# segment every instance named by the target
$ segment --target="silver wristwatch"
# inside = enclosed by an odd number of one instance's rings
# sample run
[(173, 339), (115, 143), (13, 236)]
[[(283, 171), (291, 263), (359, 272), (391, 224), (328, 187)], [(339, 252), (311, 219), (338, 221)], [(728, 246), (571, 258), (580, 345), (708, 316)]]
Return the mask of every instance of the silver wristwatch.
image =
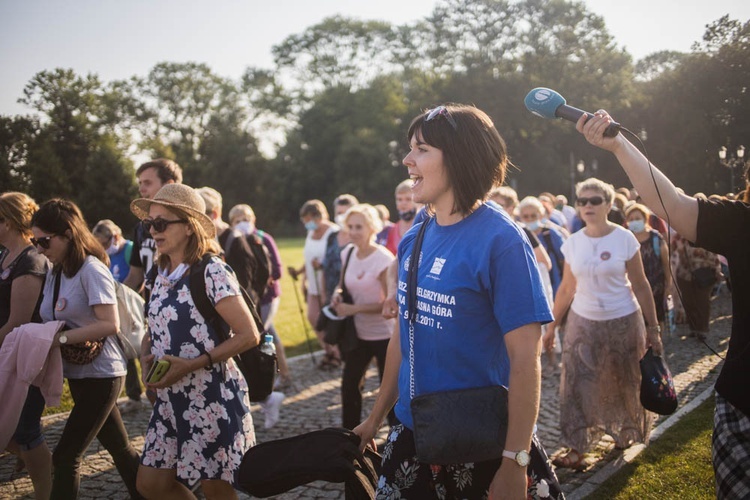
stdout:
[(66, 335), (65, 331), (61, 331), (60, 336), (59, 334), (58, 340), (59, 344), (66, 344), (68, 341), (67, 335)]
[(519, 466), (524, 467), (528, 466), (531, 460), (530, 454), (526, 450), (522, 450), (517, 452), (510, 451), (505, 449), (502, 454), (503, 457), (511, 459), (515, 461)]

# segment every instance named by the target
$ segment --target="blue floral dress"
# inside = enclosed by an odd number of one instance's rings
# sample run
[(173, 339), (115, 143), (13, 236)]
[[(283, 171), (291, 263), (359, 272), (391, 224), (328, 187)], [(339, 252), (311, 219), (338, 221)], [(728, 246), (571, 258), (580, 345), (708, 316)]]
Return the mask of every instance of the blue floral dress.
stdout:
[[(203, 368), (188, 374), (170, 387), (159, 389), (147, 431), (141, 462), (145, 466), (163, 469), (176, 469), (178, 479), (190, 483), (207, 479), (221, 479), (232, 483), (244, 453), (256, 443), (245, 379), (232, 359), (226, 362), (214, 364), (210, 370)], [(196, 308), (190, 293), (188, 271), (174, 283), (159, 274), (154, 284), (148, 309), (148, 321), (151, 334), (152, 352), (157, 359), (167, 354), (184, 358), (195, 358), (211, 350), (220, 342), (213, 328), (207, 324)], [(226, 297), (240, 294), (239, 285), (232, 269), (215, 257), (206, 267), (205, 278), (207, 296), (213, 305)]]

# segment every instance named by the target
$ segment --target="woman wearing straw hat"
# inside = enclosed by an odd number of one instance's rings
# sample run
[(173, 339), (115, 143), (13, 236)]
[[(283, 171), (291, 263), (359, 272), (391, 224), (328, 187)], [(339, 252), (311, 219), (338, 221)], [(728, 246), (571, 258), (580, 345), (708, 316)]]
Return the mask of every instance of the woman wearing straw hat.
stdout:
[(179, 184), (167, 184), (151, 199), (137, 199), (131, 203), (131, 211), (142, 220), (155, 241), (158, 254), (158, 270), (148, 307), (149, 336), (144, 340), (142, 363), (145, 374), (155, 361), (169, 361), (169, 369), (158, 382), (147, 384), (158, 393), (147, 432), (137, 482), (139, 491), (149, 498), (195, 498), (186, 485), (199, 481), (206, 498), (237, 498), (232, 485), (235, 472), (245, 451), (255, 444), (255, 439), (246, 382), (231, 357), (257, 344), (259, 335), (251, 314), (241, 296), (238, 282), (232, 270), (218, 258), (212, 258), (205, 270), (206, 294), (220, 315), (232, 329), (235, 335), (223, 343), (197, 310), (190, 294), (190, 266), (197, 263), (206, 252), (218, 253), (213, 222), (205, 214), (205, 201), (191, 187)]

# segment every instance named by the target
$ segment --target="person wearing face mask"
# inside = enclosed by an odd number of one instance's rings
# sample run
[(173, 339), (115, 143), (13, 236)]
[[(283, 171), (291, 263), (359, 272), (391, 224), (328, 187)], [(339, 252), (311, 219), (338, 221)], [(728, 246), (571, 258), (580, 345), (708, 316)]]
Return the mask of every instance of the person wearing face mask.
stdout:
[(260, 310), (261, 318), (264, 324), (264, 330), (273, 336), (278, 357), (279, 375), (274, 388), (281, 391), (295, 388), (287, 362), (284, 346), (274, 326), (273, 321), (280, 307), (281, 286), (280, 281), (283, 269), (280, 253), (273, 237), (268, 233), (256, 227), (256, 218), (254, 210), (248, 204), (238, 204), (230, 209), (228, 216), (231, 227), (247, 236), (254, 235), (261, 240), (267, 251), (271, 265), (270, 272), (269, 284), (264, 295), (260, 300)]
[(663, 331), (665, 318), (665, 298), (672, 282), (669, 263), (669, 255), (667, 245), (659, 232), (651, 227), (649, 223), (650, 210), (642, 204), (633, 204), (626, 209), (625, 214), (627, 228), (633, 233), (640, 244), (640, 252), (646, 276), (652, 289), (658, 319)]
[(314, 328), (320, 344), (325, 352), (324, 358), (319, 365), (319, 369), (330, 369), (342, 366), (337, 347), (324, 342), (324, 332), (317, 329), (318, 319), (322, 308), (328, 301), (322, 270), (330, 235), (339, 229), (330, 221), (327, 209), (322, 201), (315, 199), (305, 202), (300, 210), (300, 219), (307, 231), (307, 235), (303, 249), (304, 263), (299, 269), (289, 265), (288, 270), (293, 280), (297, 280), (300, 275), (304, 278), (303, 287), (306, 287), (307, 319)]
[(551, 261), (551, 267), (549, 271), (550, 280), (552, 285), (553, 297), (555, 296), (562, 280), (565, 259), (561, 249), (562, 245), (566, 238), (566, 236), (562, 229), (544, 219), (545, 209), (540, 200), (532, 196), (528, 196), (521, 201), (518, 206), (519, 217), (529, 231), (536, 235), (549, 256)]
[(133, 242), (124, 238), (120, 227), (115, 224), (112, 220), (106, 219), (99, 221), (91, 231), (105, 249), (110, 259), (110, 270), (115, 280), (121, 283), (125, 280), (130, 270), (130, 266), (129, 262), (133, 246)]
[(388, 232), (385, 245), (395, 256), (397, 254), (398, 246), (403, 236), (412, 226), (419, 207), (414, 201), (411, 189), (412, 183), (411, 178), (401, 182), (395, 189), (395, 199), (398, 216), (398, 222), (392, 226)]

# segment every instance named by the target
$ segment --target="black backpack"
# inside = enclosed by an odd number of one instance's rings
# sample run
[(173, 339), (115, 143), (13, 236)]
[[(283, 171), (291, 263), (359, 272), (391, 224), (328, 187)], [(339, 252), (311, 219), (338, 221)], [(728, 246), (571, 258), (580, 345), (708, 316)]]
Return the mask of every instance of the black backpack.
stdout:
[[(276, 355), (265, 354), (260, 351), (260, 346), (263, 341), (264, 327), (256, 306), (246, 290), (240, 286), (241, 294), (251, 313), (261, 337), (258, 345), (233, 357), (238, 367), (245, 377), (248, 387), (249, 398), (251, 402), (259, 402), (264, 400), (272, 393), (275, 377), (278, 369)], [(196, 307), (205, 320), (214, 328), (222, 342), (229, 338), (229, 326), (221, 317), (211, 303), (206, 294), (205, 271), (207, 264), (214, 255), (209, 253), (204, 255), (200, 261), (191, 267), (189, 281), (190, 292)]]
[[(244, 236), (255, 259), (253, 266), (250, 286), (252, 290), (258, 298), (258, 302), (264, 296), (272, 270), (272, 265), (269, 253), (264, 243), (263, 236), (264, 232), (259, 230), (255, 233)], [(242, 233), (236, 230), (232, 230), (229, 234), (224, 244), (224, 253), (228, 254), (234, 239), (242, 236)]]

